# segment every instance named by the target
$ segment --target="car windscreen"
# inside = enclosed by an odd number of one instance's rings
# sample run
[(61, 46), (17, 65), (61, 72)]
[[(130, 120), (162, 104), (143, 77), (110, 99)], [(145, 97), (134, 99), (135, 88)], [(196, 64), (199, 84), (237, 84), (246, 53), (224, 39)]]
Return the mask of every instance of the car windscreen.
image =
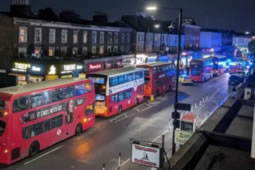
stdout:
[(0, 120), (0, 136), (2, 136), (6, 128), (6, 123), (4, 121)]
[(188, 122), (182, 121), (181, 124), (181, 130), (188, 131), (192, 132), (193, 130), (193, 123), (192, 122)]

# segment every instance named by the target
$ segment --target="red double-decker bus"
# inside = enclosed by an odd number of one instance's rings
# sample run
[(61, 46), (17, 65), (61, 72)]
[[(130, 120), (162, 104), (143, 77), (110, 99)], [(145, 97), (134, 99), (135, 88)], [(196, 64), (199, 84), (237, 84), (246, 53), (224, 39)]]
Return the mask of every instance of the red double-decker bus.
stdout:
[(202, 58), (204, 59), (200, 59), (192, 60), (190, 63), (190, 77), (192, 81), (196, 81), (203, 82), (208, 80), (212, 78), (213, 76), (213, 59), (211, 58)]
[(46, 148), (56, 143), (81, 132), (93, 126), (95, 122), (94, 107), (95, 92), (91, 80), (70, 78), (66, 79), (62, 79), (47, 81), (25, 85), (5, 88), (0, 90), (0, 164), (10, 164), (28, 156), (32, 156), (41, 150)]
[(121, 112), (143, 101), (144, 97), (144, 69), (140, 68), (132, 67), (127, 67), (123, 68), (115, 69), (104, 71), (99, 72), (92, 74), (87, 74), (87, 78), (91, 79), (94, 83), (95, 87), (96, 98), (95, 107), (95, 114), (101, 116), (105, 117), (109, 117)]
[(144, 93), (146, 97), (149, 97), (159, 95), (171, 90), (175, 87), (175, 83), (176, 79), (175, 74), (175, 65), (170, 63), (156, 62), (158, 63), (153, 63), (144, 65), (140, 65), (137, 67), (144, 68), (145, 70), (145, 88)]

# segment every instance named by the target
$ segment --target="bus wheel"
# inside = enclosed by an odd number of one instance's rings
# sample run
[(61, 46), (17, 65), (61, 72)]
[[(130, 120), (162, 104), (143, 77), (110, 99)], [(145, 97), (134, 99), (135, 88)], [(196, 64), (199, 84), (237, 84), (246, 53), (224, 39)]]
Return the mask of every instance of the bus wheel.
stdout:
[(122, 106), (119, 106), (118, 113), (120, 114), (122, 111)]
[(38, 153), (40, 149), (39, 142), (36, 141), (34, 142), (30, 145), (29, 152), (29, 156), (33, 156), (37, 154)]
[(75, 129), (75, 135), (78, 135), (82, 133), (82, 126), (79, 122), (79, 125), (78, 123)]

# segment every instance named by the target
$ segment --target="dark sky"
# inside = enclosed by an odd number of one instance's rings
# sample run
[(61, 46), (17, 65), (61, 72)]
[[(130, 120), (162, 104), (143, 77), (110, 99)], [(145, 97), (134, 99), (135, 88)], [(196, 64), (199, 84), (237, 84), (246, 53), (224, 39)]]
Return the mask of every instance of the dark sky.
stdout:
[[(184, 17), (194, 17), (198, 24), (204, 26), (212, 28), (217, 28), (232, 29), (240, 31), (255, 31), (255, 18), (254, 20), (255, 12), (255, 0), (153, 0), (162, 6), (175, 7), (182, 7), (184, 10)], [(30, 0), (32, 7), (33, 11), (36, 11), (41, 8), (50, 7), (54, 9), (58, 12), (64, 9), (69, 9), (74, 10), (78, 13), (84, 18), (90, 18), (93, 14), (94, 11), (99, 11), (106, 12), (109, 16), (111, 20), (119, 19), (121, 15), (128, 14), (134, 14), (138, 12), (142, 12), (145, 5), (151, 1), (145, 0)], [(173, 12), (169, 12), (164, 10), (159, 10), (155, 16), (158, 18), (166, 20), (167, 18), (173, 19), (177, 14)], [(0, 0), (0, 10), (8, 11), (11, 0)]]

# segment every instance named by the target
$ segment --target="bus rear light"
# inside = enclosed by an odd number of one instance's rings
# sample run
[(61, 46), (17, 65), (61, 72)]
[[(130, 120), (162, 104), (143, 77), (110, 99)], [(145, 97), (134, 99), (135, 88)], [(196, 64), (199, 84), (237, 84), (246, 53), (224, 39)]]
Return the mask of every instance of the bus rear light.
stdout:
[(9, 150), (8, 152), (8, 149), (5, 149), (4, 152), (4, 154), (8, 154)]

